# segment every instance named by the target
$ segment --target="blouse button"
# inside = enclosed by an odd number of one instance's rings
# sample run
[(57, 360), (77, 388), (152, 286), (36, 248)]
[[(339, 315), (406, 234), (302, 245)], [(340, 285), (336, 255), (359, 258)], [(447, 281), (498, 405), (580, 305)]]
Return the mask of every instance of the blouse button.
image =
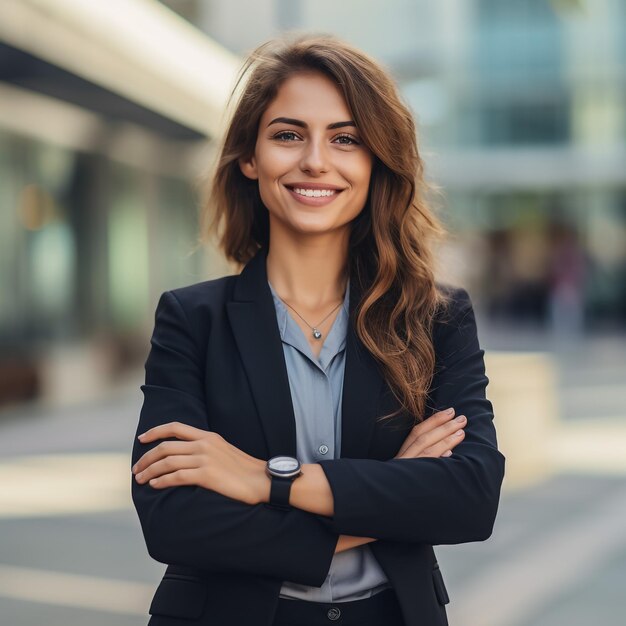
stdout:
[(327, 611), (327, 616), (329, 620), (334, 621), (338, 620), (341, 616), (341, 612), (339, 608), (333, 607)]
[(319, 446), (318, 450), (320, 454), (324, 455), (328, 453), (329, 449), (327, 445), (323, 444)]

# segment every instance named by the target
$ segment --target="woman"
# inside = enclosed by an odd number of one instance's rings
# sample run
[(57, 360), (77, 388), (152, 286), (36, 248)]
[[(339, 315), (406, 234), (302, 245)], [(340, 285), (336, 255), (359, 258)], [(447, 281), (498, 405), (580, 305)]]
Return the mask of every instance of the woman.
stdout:
[(431, 546), (487, 539), (492, 532), (504, 470), (504, 456), (497, 450), (491, 402), (484, 397), (487, 381), (468, 292), (435, 282), (431, 245), (444, 231), (423, 198), (424, 184), (413, 119), (389, 75), (366, 54), (331, 36), (301, 36), (267, 42), (251, 53), (239, 77), (247, 76), (226, 132), (206, 209), (211, 218), (207, 231), (217, 234), (226, 257), (243, 265), (241, 273), (163, 293), (158, 304), (133, 462), (133, 496), (150, 556), (169, 565), (151, 605), (151, 625), (193, 624), (298, 626), (337, 622), (349, 626), (444, 625), (448, 596)]

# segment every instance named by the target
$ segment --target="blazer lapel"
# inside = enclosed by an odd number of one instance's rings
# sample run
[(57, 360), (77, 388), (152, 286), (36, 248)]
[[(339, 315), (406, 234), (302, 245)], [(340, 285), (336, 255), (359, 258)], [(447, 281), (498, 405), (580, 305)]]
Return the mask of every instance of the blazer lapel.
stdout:
[(296, 456), (296, 438), (295, 421), (287, 371), (272, 295), (267, 282), (266, 263), (267, 249), (261, 248), (247, 264), (237, 278), (231, 301), (227, 302), (227, 313), (241, 358), (243, 363), (266, 438), (269, 456), (282, 455)]
[[(228, 316), (264, 431), (270, 456), (282, 454), (296, 456), (296, 427), (288, 376), (273, 299), (267, 280), (266, 260), (268, 248), (262, 247), (245, 266), (236, 281), (232, 298), (226, 305)], [(384, 382), (375, 361), (356, 336), (353, 319), (359, 296), (356, 281), (350, 280), (350, 312), (346, 343), (346, 353), (342, 405), (342, 435), (341, 458), (367, 458), (374, 427), (374, 422)]]
[(375, 360), (356, 335), (355, 328), (356, 307), (361, 295), (355, 279), (350, 281), (350, 292), (349, 321), (346, 339), (346, 355), (342, 404), (342, 425), (341, 458), (368, 458), (379, 401), (385, 383)]

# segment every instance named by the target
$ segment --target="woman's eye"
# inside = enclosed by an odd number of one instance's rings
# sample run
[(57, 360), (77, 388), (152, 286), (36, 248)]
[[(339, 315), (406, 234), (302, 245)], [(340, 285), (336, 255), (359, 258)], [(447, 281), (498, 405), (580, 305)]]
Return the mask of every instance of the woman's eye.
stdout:
[(344, 135), (340, 135), (335, 139), (346, 139), (350, 141), (348, 142), (339, 142), (345, 145), (349, 145), (353, 144), (358, 145), (360, 142), (350, 135), (346, 134), (342, 134)]
[(297, 137), (296, 133), (292, 131), (281, 131), (274, 136), (274, 139), (278, 139), (280, 140), (287, 141), (291, 140), (289, 138), (285, 139), (286, 136), (295, 137)]

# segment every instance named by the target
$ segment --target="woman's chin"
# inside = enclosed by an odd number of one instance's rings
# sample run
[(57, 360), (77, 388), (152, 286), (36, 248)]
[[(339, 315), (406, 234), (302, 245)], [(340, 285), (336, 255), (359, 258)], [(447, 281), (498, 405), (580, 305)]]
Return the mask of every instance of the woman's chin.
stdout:
[(292, 230), (300, 236), (322, 236), (337, 233), (339, 229), (336, 224), (320, 223), (319, 222), (315, 223), (307, 222), (309, 223), (300, 223), (292, 225)]
[(320, 216), (309, 215), (304, 217), (304, 219), (274, 220), (274, 224), (270, 227), (274, 230), (279, 230), (296, 235), (318, 235), (331, 232), (337, 228), (337, 224), (326, 219), (320, 219)]

